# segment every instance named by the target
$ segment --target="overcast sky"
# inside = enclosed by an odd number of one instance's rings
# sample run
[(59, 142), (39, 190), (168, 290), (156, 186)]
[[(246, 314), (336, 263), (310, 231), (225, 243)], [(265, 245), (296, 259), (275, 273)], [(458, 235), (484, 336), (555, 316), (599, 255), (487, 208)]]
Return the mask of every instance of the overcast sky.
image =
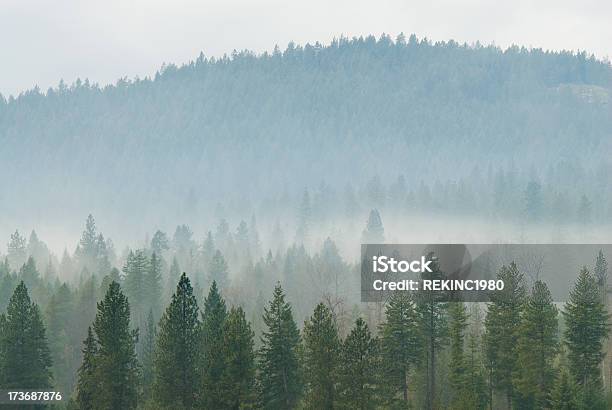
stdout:
[(217, 56), (235, 49), (270, 50), (278, 43), (282, 48), (291, 40), (300, 43), (319, 41), (327, 42), (334, 37), (387, 33), (394, 36), (401, 32), (437, 40), (454, 39), (458, 41), (493, 43), (503, 47), (513, 44), (554, 49), (585, 50), (602, 58), (612, 56), (612, 1), (600, 0), (297, 0), (0, 0), (0, 92), (5, 95), (18, 93), (37, 85), (43, 89), (56, 85), (61, 78), (70, 83), (79, 77), (103, 84), (114, 82), (117, 78), (152, 75), (164, 62), (182, 63), (193, 59), (202, 51), (208, 56)]

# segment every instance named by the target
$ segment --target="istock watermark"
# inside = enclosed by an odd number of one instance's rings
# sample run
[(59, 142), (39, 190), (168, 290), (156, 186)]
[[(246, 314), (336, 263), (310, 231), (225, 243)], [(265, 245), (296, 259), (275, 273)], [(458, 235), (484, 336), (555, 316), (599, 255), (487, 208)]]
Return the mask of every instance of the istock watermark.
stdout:
[[(441, 302), (460, 300), (468, 302), (488, 302), (492, 292), (503, 292), (506, 285), (498, 273), (504, 266), (516, 266), (522, 278), (523, 284), (529, 290), (537, 280), (546, 282), (555, 301), (561, 302), (565, 300), (578, 274), (583, 267), (593, 270), (593, 274), (597, 275), (595, 263), (597, 255), (601, 252), (612, 257), (612, 245), (608, 244), (406, 244), (363, 244), (361, 248), (361, 301), (366, 302), (383, 302), (389, 298), (392, 292), (409, 292), (422, 297), (425, 293)], [(607, 278), (598, 278), (603, 292), (612, 294), (612, 287), (608, 288)]]

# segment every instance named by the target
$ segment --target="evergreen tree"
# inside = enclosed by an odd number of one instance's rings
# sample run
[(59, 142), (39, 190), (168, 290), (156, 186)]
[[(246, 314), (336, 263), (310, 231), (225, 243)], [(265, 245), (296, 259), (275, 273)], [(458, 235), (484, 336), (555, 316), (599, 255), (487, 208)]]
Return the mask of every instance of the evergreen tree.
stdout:
[(98, 353), (98, 346), (91, 328), (89, 326), (87, 332), (87, 337), (83, 343), (83, 348), (82, 352), (83, 356), (82, 363), (78, 370), (78, 379), (76, 395), (76, 401), (80, 410), (91, 410), (95, 409), (95, 396), (97, 388), (96, 371), (96, 360)]
[(580, 409), (577, 398), (578, 394), (578, 390), (574, 381), (566, 369), (562, 369), (559, 373), (557, 377), (551, 393), (550, 408), (553, 410), (578, 410)]
[(96, 272), (98, 268), (98, 250), (99, 244), (98, 239), (98, 235), (94, 217), (90, 214), (89, 214), (86, 221), (85, 227), (75, 253), (75, 257), (78, 262), (78, 269), (87, 268), (89, 271)]
[(375, 244), (380, 243), (384, 243), (384, 229), (380, 215), (377, 209), (371, 209), (366, 226), (362, 234), (362, 243), (370, 243)]
[(26, 261), (27, 257), (26, 238), (21, 235), (17, 229), (13, 234), (10, 235), (10, 239), (7, 248), (7, 259), (10, 265), (14, 267), (19, 267), (23, 265)]
[(169, 241), (166, 233), (159, 230), (157, 230), (153, 236), (150, 246), (152, 252), (156, 254), (161, 258), (164, 252), (169, 249)]
[(123, 294), (118, 283), (112, 281), (103, 300), (97, 304), (97, 313), (93, 325), (98, 345), (98, 350), (95, 359), (95, 375), (96, 387), (94, 391), (94, 408), (107, 410), (118, 409), (134, 409), (137, 405), (138, 384), (140, 369), (136, 358), (135, 347), (138, 337), (138, 330), (130, 330), (130, 308), (127, 297)]
[(363, 410), (376, 408), (377, 404), (376, 389), (377, 383), (376, 376), (378, 347), (377, 340), (372, 338), (369, 328), (362, 318), (358, 318), (353, 328), (342, 345), (340, 364), (339, 387), (339, 408), (346, 409), (359, 409)]
[(216, 282), (215, 287), (219, 287), (221, 289), (226, 289), (228, 282), (228, 266), (222, 254), (218, 249), (213, 256), (210, 263), (209, 268), (209, 278), (211, 282)]
[(170, 303), (160, 321), (159, 329), (154, 358), (154, 383), (153, 392), (155, 400), (164, 408), (190, 409), (195, 408), (196, 404), (199, 380), (197, 372), (197, 360), (199, 349), (198, 332), (199, 324), (197, 303), (190, 282), (185, 273), (183, 273)]
[(25, 284), (21, 281), (11, 297), (5, 314), (0, 314), (0, 357), (1, 361), (0, 366), (0, 388), (8, 390), (13, 388), (45, 390), (51, 387), (52, 374), (50, 370), (52, 363), (50, 352), (48, 347), (45, 328), (38, 305), (31, 301)]
[(609, 316), (601, 300), (596, 280), (590, 272), (584, 267), (580, 272), (574, 287), (570, 292), (569, 299), (565, 306), (563, 313), (565, 319), (566, 327), (564, 335), (568, 353), (569, 371), (575, 381), (581, 389), (601, 389), (602, 385), (600, 366), (604, 356), (602, 348), (604, 340), (608, 335), (609, 327), (608, 322)]
[(407, 292), (393, 292), (386, 308), (386, 322), (381, 325), (381, 369), (385, 382), (383, 386), (388, 387), (389, 392), (385, 395), (393, 402), (399, 394), (406, 404), (409, 398), (409, 380), (410, 372), (420, 361), (422, 353), (422, 343), (418, 327), (418, 319), (414, 302)]
[(601, 249), (600, 249), (597, 256), (594, 271), (594, 275), (601, 292), (602, 296), (602, 300), (604, 304), (606, 304), (607, 294), (607, 283), (608, 285), (607, 276), (608, 264), (605, 258)]
[(315, 307), (312, 317), (305, 323), (303, 332), (304, 350), (303, 354), (305, 391), (305, 403), (307, 408), (314, 409), (334, 409), (336, 404), (337, 374), (339, 361), (340, 345), (338, 334), (331, 311), (324, 304), (320, 303)]
[(298, 368), (298, 351), (300, 340), (300, 334), (292, 314), (291, 305), (285, 301), (285, 295), (279, 283), (274, 290), (273, 298), (264, 310), (263, 321), (267, 329), (263, 331), (261, 339), (262, 346), (259, 352), (259, 382), (261, 390), (261, 403), (265, 409), (290, 409), (295, 407), (301, 392), (301, 384)]
[(162, 275), (162, 260), (156, 253), (152, 253), (144, 281), (146, 285), (146, 300), (149, 306), (150, 314), (152, 313), (155, 319), (159, 317), (161, 310)]
[(73, 295), (68, 287), (64, 282), (55, 292), (51, 297), (46, 309), (47, 327), (49, 344), (53, 365), (53, 370), (55, 385), (61, 392), (67, 393), (73, 391), (74, 377), (74, 370), (78, 366), (79, 354), (76, 343), (78, 339), (74, 336), (73, 323), (74, 312)]
[(153, 373), (153, 363), (157, 331), (152, 310), (150, 310), (148, 316), (141, 349), (142, 373), (143, 396), (145, 400), (149, 400), (152, 395)]
[[(420, 333), (424, 343), (425, 369), (426, 382), (425, 391), (426, 409), (433, 409), (436, 405), (436, 378), (437, 356), (441, 348), (446, 345), (448, 337), (448, 332), (447, 311), (448, 305), (444, 300), (445, 297), (443, 293), (435, 291), (420, 290), (417, 294), (416, 305)], [(431, 253), (427, 255), (427, 260), (432, 260), (431, 266), (431, 272), (423, 272), (420, 278), (430, 280), (438, 280), (443, 279), (445, 275), (440, 271), (438, 262), (434, 259), (434, 255)]]
[(515, 386), (523, 405), (532, 408), (544, 408), (549, 400), (549, 396), (554, 380), (554, 373), (553, 364), (558, 348), (558, 311), (546, 284), (540, 281), (535, 281), (531, 294), (527, 299), (521, 319), (517, 349), (517, 356), (515, 360), (518, 364), (515, 374)]
[(452, 392), (452, 407), (459, 409), (466, 399), (469, 393), (470, 388), (468, 376), (468, 372), (466, 360), (464, 354), (465, 336), (465, 332), (468, 325), (468, 317), (465, 306), (462, 301), (454, 301), (449, 304), (448, 315), (449, 313), (449, 330), (450, 348), (449, 379)]
[(221, 408), (231, 410), (245, 409), (254, 407), (255, 401), (255, 368), (254, 335), (241, 307), (232, 307), (224, 323), (222, 356), (224, 360), (224, 366), (220, 386), (220, 394)]
[(37, 269), (35, 261), (32, 257), (28, 257), (27, 262), (23, 265), (21, 267), (19, 271), (19, 278), (23, 281), (27, 288), (32, 289), (38, 286), (40, 278), (40, 274)]
[(226, 304), (220, 294), (215, 281), (213, 282), (208, 295), (205, 300), (202, 315), (200, 332), (201, 334), (201, 346), (200, 350), (201, 358), (201, 363), (200, 367), (202, 380), (203, 392), (201, 404), (204, 408), (213, 410), (221, 407), (221, 379), (224, 369), (224, 356), (218, 353), (223, 350), (224, 336), (224, 324), (227, 314)]
[(525, 300), (525, 292), (522, 273), (519, 272), (515, 263), (511, 263), (508, 267), (503, 266), (498, 273), (497, 278), (505, 283), (502, 291), (495, 291), (491, 293), (485, 320), (485, 348), (490, 378), (490, 387), (505, 393), (509, 408), (511, 407), (514, 396), (512, 377), (520, 363), (516, 360), (516, 342), (518, 338), (521, 314)]
[(125, 265), (123, 269), (125, 276), (124, 286), (126, 294), (130, 301), (132, 320), (137, 328), (144, 328), (146, 317), (146, 312), (149, 312), (146, 308), (146, 292), (149, 288), (148, 283), (146, 281), (147, 277), (150, 272), (150, 267), (149, 260), (144, 250), (136, 250), (135, 252), (131, 251), (128, 255)]

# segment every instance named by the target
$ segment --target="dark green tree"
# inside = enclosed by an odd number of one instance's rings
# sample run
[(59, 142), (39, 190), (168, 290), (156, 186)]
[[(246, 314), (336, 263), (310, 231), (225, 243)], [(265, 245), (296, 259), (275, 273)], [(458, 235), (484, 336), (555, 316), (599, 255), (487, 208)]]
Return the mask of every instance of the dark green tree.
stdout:
[(279, 283), (273, 292), (273, 298), (264, 310), (263, 321), (266, 328), (262, 333), (261, 341), (262, 345), (259, 354), (259, 381), (261, 392), (261, 403), (265, 409), (290, 409), (295, 407), (301, 393), (301, 383), (298, 366), (298, 352), (300, 341), (300, 334), (293, 317), (291, 305), (285, 301), (285, 295)]
[(450, 356), (449, 369), (449, 380), (452, 393), (451, 398), (452, 408), (460, 408), (465, 400), (470, 389), (467, 364), (464, 350), (465, 342), (465, 334), (468, 324), (468, 317), (464, 303), (460, 301), (454, 301), (449, 304), (448, 310), (449, 322)]
[(51, 369), (52, 361), (47, 341), (45, 328), (38, 305), (31, 301), (25, 284), (21, 280), (10, 299), (6, 312), (0, 315), (0, 358), (2, 362), (0, 366), (0, 388), (5, 389), (17, 388), (46, 390), (52, 386), (52, 378)]
[(568, 352), (568, 364), (570, 373), (580, 388), (598, 390), (602, 388), (602, 383), (600, 366), (604, 356), (603, 343), (608, 336), (609, 327), (608, 322), (609, 316), (601, 299), (596, 280), (585, 266), (580, 272), (574, 287), (570, 292), (569, 299), (563, 312), (566, 326), (564, 336)]
[(133, 409), (137, 407), (137, 402), (140, 370), (135, 351), (135, 347), (138, 337), (138, 330), (130, 330), (130, 308), (127, 297), (122, 293), (120, 286), (117, 282), (111, 282), (103, 300), (97, 304), (97, 313), (93, 325), (98, 345), (98, 349), (95, 361), (95, 375), (96, 387), (94, 391), (94, 408), (107, 410), (118, 409)]
[(409, 401), (409, 381), (410, 373), (420, 362), (422, 355), (422, 341), (418, 326), (418, 318), (414, 301), (407, 292), (393, 292), (386, 307), (386, 322), (382, 324), (380, 329), (381, 341), (381, 371), (385, 381), (382, 386), (389, 389), (385, 396), (392, 402), (397, 401), (398, 395), (405, 404)]
[(305, 394), (305, 406), (310, 409), (334, 409), (337, 399), (337, 380), (340, 349), (341, 345), (332, 313), (324, 304), (320, 303), (315, 308), (312, 317), (305, 322), (303, 332), (304, 349), (303, 354), (303, 367)]
[(567, 370), (563, 367), (557, 376), (551, 393), (550, 408), (553, 410), (580, 410), (578, 399), (578, 389), (573, 379)]
[[(440, 350), (447, 344), (448, 338), (448, 322), (447, 313), (448, 305), (445, 301), (445, 295), (441, 292), (425, 290), (420, 290), (416, 296), (416, 308), (418, 315), (419, 330), (424, 344), (424, 351), (425, 389), (425, 408), (432, 410), (436, 405), (436, 392), (437, 394), (436, 381), (437, 357)], [(431, 267), (431, 272), (423, 272), (420, 278), (430, 280), (439, 280), (444, 278), (445, 274), (441, 272), (437, 261), (433, 259), (434, 255), (430, 254), (426, 257), (432, 261)]]
[(607, 276), (608, 265), (607, 261), (603, 254), (603, 251), (600, 249), (596, 258), (595, 266), (594, 271), (594, 275), (601, 293), (602, 295), (602, 300), (605, 305), (607, 297), (608, 274)]
[(531, 408), (545, 408), (548, 402), (555, 375), (554, 368), (554, 362), (558, 349), (558, 311), (546, 284), (540, 281), (536, 281), (530, 295), (526, 301), (520, 324), (516, 361), (518, 365), (516, 370), (514, 383), (523, 406)]
[(517, 342), (519, 335), (520, 321), (526, 297), (523, 276), (514, 262), (507, 266), (503, 266), (498, 273), (497, 278), (505, 283), (502, 291), (495, 291), (491, 293), (485, 320), (485, 349), (489, 375), (490, 388), (499, 390), (505, 394), (509, 407), (511, 407), (515, 395), (512, 377), (519, 365), (516, 358)]
[(224, 368), (224, 356), (218, 353), (223, 350), (224, 336), (224, 324), (227, 314), (226, 304), (220, 294), (215, 281), (214, 280), (208, 294), (205, 300), (202, 314), (200, 332), (201, 336), (200, 347), (201, 362), (200, 367), (202, 382), (202, 388), (203, 394), (201, 398), (201, 406), (207, 409), (215, 409), (220, 408), (222, 399), (221, 394), (221, 379)]
[(378, 344), (376, 339), (372, 338), (369, 328), (362, 318), (358, 318), (353, 328), (342, 345), (340, 364), (339, 387), (339, 408), (346, 409), (359, 409), (364, 410), (376, 408), (378, 403), (377, 396), (377, 364)]
[(93, 410), (95, 408), (95, 395), (97, 387), (96, 372), (96, 361), (98, 353), (98, 346), (91, 327), (88, 327), (87, 333), (87, 337), (83, 343), (83, 347), (82, 352), (83, 356), (82, 363), (78, 370), (78, 378), (76, 394), (76, 401), (80, 410)]
[(161, 318), (154, 357), (154, 381), (153, 394), (157, 403), (164, 408), (190, 409), (195, 407), (199, 389), (199, 378), (197, 368), (199, 348), (198, 332), (199, 326), (199, 310), (190, 282), (184, 272), (180, 278), (170, 304)]
[(151, 399), (152, 395), (152, 387), (154, 374), (153, 373), (153, 365), (156, 339), (157, 335), (157, 330), (152, 310), (150, 310), (147, 319), (146, 326), (142, 343), (141, 350), (142, 374), (142, 378), (143, 396), (145, 401)]
[(73, 390), (74, 386), (75, 369), (78, 367), (79, 361), (78, 341), (77, 337), (80, 333), (75, 332), (73, 321), (74, 315), (74, 306), (73, 295), (68, 286), (64, 283), (58, 288), (51, 297), (46, 309), (46, 315), (47, 331), (51, 355), (53, 363), (54, 385), (62, 392), (67, 395)]
[(222, 356), (224, 360), (224, 366), (220, 386), (221, 409), (235, 410), (253, 408), (256, 400), (255, 391), (255, 368), (254, 335), (241, 307), (232, 307), (229, 312), (224, 323)]

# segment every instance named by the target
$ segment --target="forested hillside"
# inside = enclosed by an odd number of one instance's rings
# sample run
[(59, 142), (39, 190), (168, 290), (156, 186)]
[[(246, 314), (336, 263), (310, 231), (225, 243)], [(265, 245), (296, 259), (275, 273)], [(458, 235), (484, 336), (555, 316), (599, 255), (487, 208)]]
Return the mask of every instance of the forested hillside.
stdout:
[[(169, 221), (221, 208), (243, 217), (259, 209), (297, 207), (305, 189), (325, 188), (343, 198), (348, 185), (359, 195), (375, 177), (388, 187), (402, 175), (407, 189), (420, 199), (425, 185), (434, 197), (441, 193), (434, 185), (480, 197), (476, 214), (491, 213), (495, 205), (494, 192), (503, 197), (509, 184), (515, 184), (514, 201), (520, 203), (529, 182), (551, 183), (557, 192), (549, 192), (551, 205), (557, 193), (568, 197), (557, 202), (572, 204), (568, 213), (574, 217), (585, 194), (599, 220), (609, 218), (609, 209), (602, 202), (609, 198), (609, 154), (612, 148), (612, 69), (609, 64), (580, 53), (460, 45), (452, 41), (434, 44), (424, 39), (384, 36), (339, 40), (327, 45), (289, 45), (286, 49), (258, 55), (245, 51), (218, 59), (201, 56), (186, 66), (165, 65), (154, 78), (119, 80), (114, 86), (100, 87), (86, 80), (44, 91), (35, 89), (14, 97), (0, 98), (0, 161), (4, 183), (0, 195), (1, 229), (9, 233), (20, 223), (30, 229), (48, 217), (67, 222), (93, 211), (113, 225), (125, 228)], [(406, 207), (405, 202), (390, 201), (395, 207)]]

